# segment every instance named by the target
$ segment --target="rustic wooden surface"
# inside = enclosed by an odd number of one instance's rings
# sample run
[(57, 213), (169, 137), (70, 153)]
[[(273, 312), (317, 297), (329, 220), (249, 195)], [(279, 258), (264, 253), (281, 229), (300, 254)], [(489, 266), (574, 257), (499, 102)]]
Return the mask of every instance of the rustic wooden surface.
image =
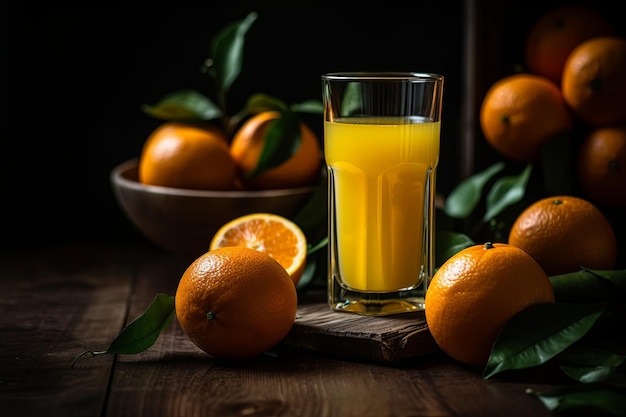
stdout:
[[(2, 254), (0, 260), (0, 408), (6, 416), (228, 416), (370, 416), (374, 417), (397, 416), (549, 416), (548, 412), (538, 400), (524, 392), (526, 388), (545, 389), (552, 387), (536, 381), (483, 380), (479, 371), (461, 366), (438, 351), (417, 355), (398, 362), (371, 360), (370, 356), (360, 351), (363, 347), (347, 336), (343, 342), (331, 335), (339, 353), (317, 352), (324, 344), (299, 348), (293, 345), (312, 343), (313, 333), (283, 344), (272, 353), (248, 360), (228, 361), (214, 359), (191, 343), (174, 320), (149, 350), (135, 355), (104, 355), (84, 358), (72, 368), (71, 363), (82, 351), (104, 349), (123, 327), (143, 312), (157, 292), (174, 294), (177, 282), (189, 262), (150, 247), (131, 247), (97, 244), (83, 244)], [(368, 318), (358, 319), (349, 314), (337, 313), (336, 322), (346, 326), (346, 333), (366, 334)], [(299, 316), (319, 320), (315, 328), (322, 329), (330, 324), (319, 311), (320, 305), (313, 303), (300, 306)], [(310, 322), (294, 325), (295, 332), (311, 331)], [(372, 345), (377, 345), (378, 331), (371, 331)]]
[(369, 317), (348, 313), (332, 311), (326, 302), (317, 302), (299, 306), (295, 322), (291, 332), (284, 341), (285, 345), (317, 352), (382, 362), (396, 362), (436, 352), (438, 349), (427, 327), (424, 312), (420, 312), (384, 317)]

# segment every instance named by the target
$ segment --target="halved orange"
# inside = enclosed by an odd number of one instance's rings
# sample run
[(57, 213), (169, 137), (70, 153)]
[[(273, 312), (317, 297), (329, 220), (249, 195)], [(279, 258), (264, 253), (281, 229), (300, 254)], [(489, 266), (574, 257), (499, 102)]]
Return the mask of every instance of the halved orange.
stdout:
[(287, 271), (295, 285), (297, 285), (305, 268), (307, 256), (307, 242), (304, 233), (296, 223), (282, 216), (269, 213), (253, 213), (233, 219), (222, 226), (213, 237), (210, 243), (209, 250), (230, 246), (245, 246), (268, 254), (282, 265)]

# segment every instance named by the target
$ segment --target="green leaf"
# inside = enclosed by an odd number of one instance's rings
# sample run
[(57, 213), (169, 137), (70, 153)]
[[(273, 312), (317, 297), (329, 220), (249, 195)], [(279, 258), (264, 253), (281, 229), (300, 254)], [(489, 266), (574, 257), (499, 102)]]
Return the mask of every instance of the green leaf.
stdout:
[(563, 353), (558, 359), (560, 367), (567, 376), (581, 383), (606, 383), (618, 387), (626, 388), (626, 356), (598, 349), (582, 348)]
[(485, 185), (499, 172), (505, 167), (504, 162), (499, 162), (486, 169), (467, 178), (454, 187), (446, 199), (443, 210), (445, 214), (452, 218), (465, 218), (470, 215), (479, 202)]
[(307, 242), (318, 242), (314, 244), (308, 244), (307, 251), (307, 265), (303, 274), (298, 284), (297, 289), (302, 291), (309, 286), (319, 277), (325, 283), (325, 278), (327, 271), (327, 252), (323, 251), (328, 245), (327, 227), (328, 211), (328, 183), (325, 166), (320, 174), (318, 186), (311, 197), (294, 217), (293, 221), (300, 226), (307, 238)]
[(302, 291), (308, 287), (312, 281), (314, 277), (316, 272), (317, 266), (316, 262), (313, 260), (307, 260), (307, 263), (298, 283), (296, 287), (297, 291)]
[(280, 165), (297, 152), (301, 142), (301, 136), (300, 121), (296, 114), (291, 112), (283, 112), (280, 118), (270, 121), (266, 133), (264, 145), (257, 165), (253, 171), (249, 173), (248, 177), (251, 178), (267, 170)]
[(551, 283), (555, 293), (556, 302), (576, 303), (581, 302), (587, 303), (592, 302), (604, 302), (625, 300), (626, 296), (626, 270), (604, 271), (591, 270), (583, 267), (579, 272), (557, 275), (549, 277)]
[(483, 222), (488, 222), (502, 212), (505, 208), (522, 200), (524, 196), (528, 180), (532, 171), (532, 164), (528, 164), (522, 172), (518, 175), (505, 177), (498, 180), (491, 189), (487, 195), (486, 202), (486, 212), (483, 218)]
[(163, 96), (155, 105), (148, 105), (144, 104), (141, 108), (144, 112), (155, 118), (164, 120), (187, 121), (205, 121), (219, 118), (222, 114), (221, 109), (212, 101), (204, 95), (194, 90), (185, 89), (173, 92)]
[(290, 106), (290, 109), (295, 112), (307, 113), (316, 114), (323, 114), (323, 105), (322, 101), (318, 100), (308, 100), (301, 103), (295, 103)]
[(487, 379), (504, 371), (522, 369), (537, 366), (546, 362), (563, 351), (581, 338), (593, 327), (597, 320), (607, 312), (607, 304), (578, 304), (544, 303), (529, 307), (517, 314), (506, 323), (495, 342), (487, 364), (483, 372), (483, 377)]
[(279, 99), (262, 93), (258, 93), (249, 97), (246, 104), (246, 114), (254, 114), (259, 113), (265, 111), (277, 111), (284, 112), (290, 110), (286, 103)]
[[(340, 116), (345, 117), (349, 116), (355, 113), (361, 113), (363, 105), (361, 90), (361, 83), (357, 82), (350, 82), (346, 84), (346, 89), (343, 96), (340, 112)], [(327, 94), (331, 94), (328, 91)]]
[(88, 351), (84, 352), (75, 359), (73, 364), (77, 362), (80, 358), (87, 354), (92, 356), (104, 354), (134, 354), (144, 351), (153, 345), (162, 331), (168, 327), (175, 315), (174, 296), (159, 293), (155, 297), (144, 313), (126, 326), (111, 343), (107, 349), (103, 351)]
[(443, 265), (444, 262), (452, 256), (462, 250), (475, 244), (475, 243), (471, 238), (464, 234), (447, 231), (438, 231), (435, 235), (435, 264), (437, 267)]
[(113, 341), (107, 349), (107, 353), (122, 354), (130, 354), (142, 352), (154, 344), (163, 329), (168, 327), (175, 314), (174, 296), (159, 293), (155, 297), (144, 313), (129, 324), (122, 331)]
[(624, 411), (626, 408), (626, 396), (623, 392), (594, 384), (595, 385), (580, 385), (572, 387), (561, 388), (547, 392), (539, 392), (531, 389), (527, 389), (527, 393), (533, 395), (541, 401), (548, 410), (554, 415), (566, 415), (571, 412), (571, 415), (608, 416), (624, 416)]
[(325, 236), (316, 244), (309, 247), (307, 251), (307, 255), (310, 255), (315, 253), (321, 249), (328, 246), (328, 241), (329, 241), (327, 236)]
[(621, 289), (626, 290), (626, 269), (618, 270), (594, 270), (583, 267), (583, 270), (587, 271), (601, 278), (606, 279), (612, 282), (616, 285)]
[(325, 167), (323, 167), (320, 174), (318, 184), (313, 194), (295, 216), (293, 220), (298, 224), (305, 233), (307, 238), (311, 238), (315, 235), (319, 235), (321, 229), (325, 232), (322, 234), (326, 237), (328, 213), (328, 181)]
[(209, 69), (209, 73), (215, 81), (217, 88), (221, 95), (225, 94), (240, 74), (243, 60), (244, 42), (246, 33), (258, 16), (256, 12), (251, 12), (242, 20), (234, 22), (228, 25), (215, 37), (211, 46), (211, 55), (213, 63)]

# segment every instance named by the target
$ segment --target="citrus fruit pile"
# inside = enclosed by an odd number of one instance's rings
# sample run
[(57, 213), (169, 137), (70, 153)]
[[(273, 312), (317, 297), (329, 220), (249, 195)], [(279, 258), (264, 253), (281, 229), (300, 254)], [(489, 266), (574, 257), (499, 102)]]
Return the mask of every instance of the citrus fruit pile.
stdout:
[(428, 287), (425, 302), (425, 316), (430, 332), (442, 351), (463, 364), (479, 367), (486, 365), (498, 336), (507, 322), (520, 312), (534, 305), (555, 302), (555, 294), (549, 277), (578, 272), (584, 268), (607, 271), (614, 270), (619, 262), (617, 236), (603, 209), (626, 208), (626, 40), (619, 37), (607, 18), (589, 6), (556, 6), (532, 23), (524, 44), (525, 70), (508, 75), (494, 82), (484, 95), (479, 112), (479, 122), (486, 142), (506, 160), (523, 164), (546, 163), (544, 151), (550, 142), (567, 144), (572, 153), (562, 156), (575, 159), (570, 164), (577, 179), (576, 195), (542, 195), (522, 209), (512, 223), (506, 243), (489, 243), (471, 246), (456, 253), (437, 269)]
[(626, 84), (626, 39), (619, 37), (607, 18), (589, 6), (557, 6), (543, 15), (531, 26), (524, 43), (525, 71), (506, 76), (496, 81), (488, 90), (482, 100), (479, 115), (481, 129), (486, 140), (494, 149), (507, 159), (520, 162), (532, 162), (538, 159), (545, 144), (561, 136), (572, 140), (575, 157), (575, 174), (582, 195), (598, 205), (605, 207), (626, 207)]
[(565, 195), (544, 198), (535, 202), (522, 211), (511, 228), (508, 243), (490, 243), (471, 246), (458, 252), (447, 260), (436, 271), (429, 285), (425, 300), (425, 316), (431, 335), (442, 351), (463, 364), (481, 368), (487, 364), (495, 342), (504, 326), (521, 311), (538, 304), (555, 302), (555, 295), (549, 276), (577, 272), (583, 267), (606, 271), (615, 269), (617, 261), (617, 242), (613, 228), (601, 211), (589, 201), (578, 197)]
[(306, 265), (306, 240), (302, 231), (296, 224), (281, 216), (264, 213), (254, 213), (233, 220), (225, 224), (213, 237), (210, 249), (190, 264), (180, 279), (175, 296), (175, 309), (178, 322), (191, 341), (202, 350), (216, 357), (225, 358), (249, 358), (260, 354), (272, 348), (285, 338), (294, 323), (297, 307), (297, 295), (296, 286)]
[(139, 181), (145, 184), (188, 189), (213, 190), (271, 189), (288, 188), (315, 184), (319, 176), (322, 163), (322, 157), (320, 141), (316, 135), (304, 122), (300, 122), (300, 142), (298, 148), (282, 163), (258, 174), (254, 175), (263, 151), (269, 127), (281, 117), (280, 112), (267, 110), (253, 115), (244, 121), (231, 138), (218, 124), (204, 123), (189, 123), (174, 121), (166, 121), (156, 128), (147, 138), (142, 148), (139, 160)]

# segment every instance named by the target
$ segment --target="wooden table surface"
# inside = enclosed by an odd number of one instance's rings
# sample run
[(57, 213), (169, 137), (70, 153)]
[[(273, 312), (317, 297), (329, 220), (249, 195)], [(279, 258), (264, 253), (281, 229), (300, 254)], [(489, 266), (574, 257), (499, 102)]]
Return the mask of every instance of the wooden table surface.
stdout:
[(252, 416), (356, 416), (360, 417), (411, 416), (549, 416), (549, 412), (536, 398), (526, 393), (525, 389), (547, 390), (555, 386), (531, 379), (483, 379), (478, 371), (460, 365), (438, 351), (396, 364), (388, 364), (310, 351), (289, 346), (279, 346), (273, 355), (262, 355), (254, 359), (233, 361), (216, 360), (196, 347), (187, 339), (175, 319), (150, 349), (135, 355), (104, 355), (83, 358), (72, 368), (72, 362), (82, 351), (104, 349), (126, 324), (141, 314), (158, 292), (174, 295), (179, 278), (190, 261), (148, 246), (84, 243), (3, 253), (0, 258), (0, 408), (3, 416)]

